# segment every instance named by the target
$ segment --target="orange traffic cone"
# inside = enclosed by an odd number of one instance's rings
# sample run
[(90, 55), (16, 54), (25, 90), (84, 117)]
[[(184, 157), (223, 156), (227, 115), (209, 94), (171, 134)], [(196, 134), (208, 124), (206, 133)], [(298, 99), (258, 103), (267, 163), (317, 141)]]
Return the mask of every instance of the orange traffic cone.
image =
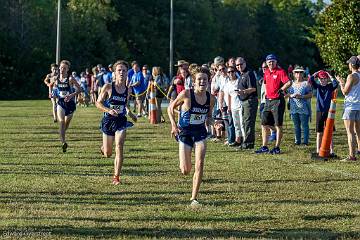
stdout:
[(326, 122), (326, 125), (324, 130), (320, 148), (319, 151), (319, 157), (324, 158), (328, 158), (330, 154), (330, 147), (332, 140), (334, 124), (335, 120), (336, 106), (336, 99), (337, 91), (334, 91), (332, 98), (331, 103)]
[(149, 106), (150, 122), (152, 124), (156, 124), (158, 123), (157, 118), (157, 113), (156, 96), (156, 87), (153, 82), (150, 82), (150, 92), (149, 96), (150, 96), (149, 102)]

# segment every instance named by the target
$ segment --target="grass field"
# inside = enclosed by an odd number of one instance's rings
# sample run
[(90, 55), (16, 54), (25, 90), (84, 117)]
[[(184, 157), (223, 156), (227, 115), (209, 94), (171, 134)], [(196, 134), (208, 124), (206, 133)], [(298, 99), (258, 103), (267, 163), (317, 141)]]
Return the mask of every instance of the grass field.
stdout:
[[(168, 124), (157, 126), (150, 125), (142, 118), (127, 134), (123, 172), (123, 184), (116, 186), (110, 185), (114, 159), (103, 159), (100, 154), (101, 134), (97, 128), (102, 114), (93, 107), (78, 109), (67, 133), (69, 148), (67, 153), (63, 155), (57, 132), (58, 125), (51, 122), (50, 101), (1, 101), (0, 109), (0, 238), (51, 239), (169, 239), (173, 238), (220, 239), (341, 239), (360, 239), (360, 167), (358, 163), (341, 163), (335, 160), (325, 162), (311, 160), (309, 156), (315, 145), (314, 121), (311, 125), (311, 147), (294, 147), (293, 142), (293, 127), (288, 116), (286, 134), (282, 149), (284, 153), (280, 155), (256, 155), (248, 151), (236, 151), (219, 143), (209, 142), (205, 166), (204, 180), (200, 190), (199, 200), (203, 204), (201, 208), (195, 210), (188, 207), (191, 194), (192, 176), (181, 176), (178, 166), (177, 143), (170, 138), (170, 128)], [(335, 135), (335, 152), (345, 158), (347, 151), (346, 135), (340, 116), (342, 111), (339, 106), (337, 116), (337, 131)], [(258, 135), (257, 142), (259, 147), (261, 141)]]

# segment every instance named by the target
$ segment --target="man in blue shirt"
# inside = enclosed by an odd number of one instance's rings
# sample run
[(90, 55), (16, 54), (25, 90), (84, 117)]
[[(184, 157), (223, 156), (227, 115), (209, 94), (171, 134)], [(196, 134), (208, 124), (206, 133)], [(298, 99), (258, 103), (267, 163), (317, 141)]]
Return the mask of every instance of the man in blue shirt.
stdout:
[(129, 87), (132, 87), (135, 95), (135, 98), (137, 106), (137, 116), (141, 118), (142, 113), (146, 114), (144, 110), (143, 102), (145, 98), (146, 91), (145, 80), (138, 63), (135, 63), (132, 68), (134, 72), (129, 82)]

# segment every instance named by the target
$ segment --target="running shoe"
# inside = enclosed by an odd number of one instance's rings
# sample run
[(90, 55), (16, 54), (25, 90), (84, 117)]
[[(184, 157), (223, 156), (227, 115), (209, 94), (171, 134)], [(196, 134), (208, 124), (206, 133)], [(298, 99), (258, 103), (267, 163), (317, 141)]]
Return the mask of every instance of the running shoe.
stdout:
[(269, 153), (269, 148), (267, 146), (263, 146), (261, 147), (257, 150), (255, 152), (256, 154)]
[(119, 176), (113, 176), (112, 183), (114, 185), (119, 185), (120, 184), (120, 180)]
[(356, 162), (357, 160), (357, 158), (355, 157), (351, 157), (349, 156), (344, 159), (340, 160), (340, 162)]
[(202, 205), (196, 200), (198, 199), (194, 199), (192, 200), (191, 201), (190, 206), (194, 208), (199, 207)]
[(66, 142), (64, 144), (63, 142), (62, 148), (64, 154), (67, 150), (67, 148), (68, 146)]
[(280, 154), (281, 152), (279, 147), (275, 147), (271, 150), (270, 151), (269, 153), (272, 154)]

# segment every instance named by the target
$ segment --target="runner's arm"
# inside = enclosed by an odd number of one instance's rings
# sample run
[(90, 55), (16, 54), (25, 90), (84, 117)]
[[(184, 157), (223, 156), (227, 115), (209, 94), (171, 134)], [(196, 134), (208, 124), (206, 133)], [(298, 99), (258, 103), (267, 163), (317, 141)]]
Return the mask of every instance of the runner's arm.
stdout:
[(50, 78), (49, 74), (47, 74), (44, 80), (44, 82), (49, 88), (50, 86)]
[(175, 119), (175, 109), (184, 103), (185, 99), (188, 98), (189, 98), (189, 91), (185, 90), (186, 91), (182, 91), (173, 102), (169, 105), (168, 109), (168, 113), (169, 119), (171, 123), (172, 130), (171, 131), (174, 136), (179, 132)]
[(134, 113), (133, 114), (129, 105), (129, 100), (130, 96), (132, 93), (132, 88), (128, 88), (128, 93), (126, 105), (126, 109), (127, 113), (131, 119), (135, 122), (137, 121), (137, 118)]
[(95, 103), (96, 107), (103, 112), (110, 113), (111, 109), (104, 106), (104, 101), (110, 96), (109, 91), (111, 91), (112, 87), (110, 84), (106, 84), (104, 87), (103, 91), (101, 91), (97, 100)]

